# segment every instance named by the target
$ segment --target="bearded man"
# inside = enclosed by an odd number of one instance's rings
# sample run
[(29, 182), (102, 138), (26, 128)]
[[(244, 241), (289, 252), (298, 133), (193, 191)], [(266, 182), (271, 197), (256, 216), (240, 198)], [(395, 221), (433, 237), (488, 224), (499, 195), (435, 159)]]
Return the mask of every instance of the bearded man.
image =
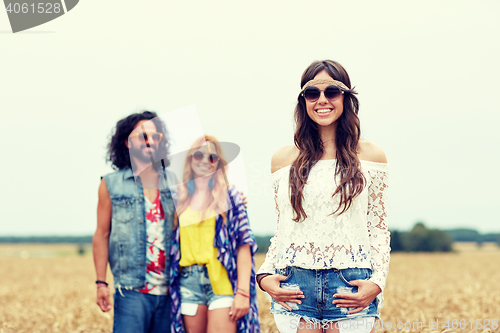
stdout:
[(97, 215), (97, 228), (93, 238), (93, 251), (96, 274), (97, 296), (97, 304), (103, 312), (111, 311), (111, 305), (106, 273), (108, 262), (112, 272), (115, 291), (114, 298), (114, 315), (113, 332), (125, 333), (130, 332), (158, 333), (171, 332), (171, 322), (169, 288), (170, 254), (174, 213), (175, 209), (172, 194), (169, 188), (175, 186), (176, 179), (173, 173), (165, 169), (169, 164), (168, 157), (168, 140), (165, 126), (155, 112), (145, 112), (133, 114), (119, 121), (108, 147), (108, 159), (117, 171), (101, 177)]

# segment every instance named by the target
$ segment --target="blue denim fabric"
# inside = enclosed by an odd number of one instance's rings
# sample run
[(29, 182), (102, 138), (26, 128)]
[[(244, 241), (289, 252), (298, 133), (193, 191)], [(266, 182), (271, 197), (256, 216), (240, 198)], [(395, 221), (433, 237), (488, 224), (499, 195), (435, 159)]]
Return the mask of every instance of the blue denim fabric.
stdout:
[(347, 281), (358, 280), (366, 280), (370, 278), (372, 272), (371, 269), (365, 268), (329, 269), (313, 270), (296, 267), (287, 267), (284, 269), (277, 269), (276, 274), (286, 275), (286, 279), (281, 281), (281, 288), (296, 290), (301, 290), (304, 294), (305, 298), (301, 300), (303, 304), (291, 303), (286, 303), (292, 308), (291, 312), (273, 300), (271, 308), (272, 313), (286, 314), (303, 317), (310, 320), (318, 322), (327, 322), (350, 318), (365, 317), (379, 317), (378, 307), (375, 298), (368, 307), (357, 313), (347, 315), (348, 310), (353, 310), (354, 308), (337, 307), (332, 302), (335, 298), (332, 296), (337, 293), (356, 293), (358, 288), (352, 285)]
[(213, 302), (219, 299), (226, 298), (232, 298), (235, 296), (229, 295), (218, 295), (213, 293), (206, 266), (202, 265), (194, 265), (187, 267), (182, 267), (180, 282), (181, 303), (190, 303), (209, 306)]
[(142, 293), (135, 291), (130, 291), (121, 289), (123, 296), (118, 292), (114, 294), (114, 314), (113, 333), (171, 333), (170, 307), (170, 297), (166, 295), (153, 295)]
[[(114, 286), (139, 289), (144, 287), (146, 274), (146, 231), (145, 202), (143, 188), (139, 187), (136, 183), (131, 169), (123, 169), (103, 177), (109, 193), (112, 204), (111, 231), (109, 239), (109, 263), (114, 279)], [(167, 252), (165, 270), (168, 277), (170, 269), (170, 251), (172, 240), (174, 209), (174, 202), (168, 186), (160, 186), (161, 203), (165, 214), (165, 248)], [(166, 170), (166, 174), (159, 172), (161, 183), (165, 184), (167, 178), (169, 184), (176, 181), (174, 174)]]

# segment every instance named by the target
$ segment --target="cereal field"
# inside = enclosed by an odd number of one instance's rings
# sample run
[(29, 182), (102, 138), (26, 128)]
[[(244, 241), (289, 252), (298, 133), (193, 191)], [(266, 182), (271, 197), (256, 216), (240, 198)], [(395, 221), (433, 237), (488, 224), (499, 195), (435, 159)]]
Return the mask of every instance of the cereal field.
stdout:
[[(500, 316), (500, 251), (494, 246), (486, 246), (479, 250), (470, 245), (460, 247), (458, 253), (442, 254), (393, 254), (391, 262), (390, 272), (385, 293), (385, 305), (381, 312), (383, 322), (378, 322), (376, 332), (500, 332), (498, 328)], [(112, 312), (103, 314), (94, 302), (95, 293), (93, 261), (89, 250), (84, 256), (77, 255), (77, 248), (73, 245), (0, 245), (0, 333), (23, 332), (112, 332)], [(259, 298), (262, 332), (277, 332), (273, 319), (269, 312), (269, 303), (259, 290)], [(264, 256), (259, 255), (256, 259), (259, 266)]]

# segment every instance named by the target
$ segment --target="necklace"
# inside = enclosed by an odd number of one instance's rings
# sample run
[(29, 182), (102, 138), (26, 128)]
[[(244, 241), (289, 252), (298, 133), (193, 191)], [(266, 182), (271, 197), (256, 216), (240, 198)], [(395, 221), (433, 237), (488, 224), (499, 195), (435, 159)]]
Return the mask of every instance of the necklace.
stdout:
[(335, 138), (328, 140), (322, 142), (323, 144), (330, 141), (334, 140)]

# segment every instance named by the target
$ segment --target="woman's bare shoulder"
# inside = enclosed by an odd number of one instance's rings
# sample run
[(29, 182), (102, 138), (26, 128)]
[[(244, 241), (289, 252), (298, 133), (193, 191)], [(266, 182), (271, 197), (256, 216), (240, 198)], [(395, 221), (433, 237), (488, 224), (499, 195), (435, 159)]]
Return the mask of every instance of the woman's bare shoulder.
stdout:
[(280, 148), (273, 154), (271, 162), (271, 174), (282, 168), (292, 164), (299, 154), (299, 150), (293, 145), (289, 145)]
[(385, 153), (380, 147), (375, 144), (371, 142), (360, 140), (358, 144), (358, 156), (360, 160), (364, 160), (373, 162), (382, 163), (387, 163), (387, 159)]

